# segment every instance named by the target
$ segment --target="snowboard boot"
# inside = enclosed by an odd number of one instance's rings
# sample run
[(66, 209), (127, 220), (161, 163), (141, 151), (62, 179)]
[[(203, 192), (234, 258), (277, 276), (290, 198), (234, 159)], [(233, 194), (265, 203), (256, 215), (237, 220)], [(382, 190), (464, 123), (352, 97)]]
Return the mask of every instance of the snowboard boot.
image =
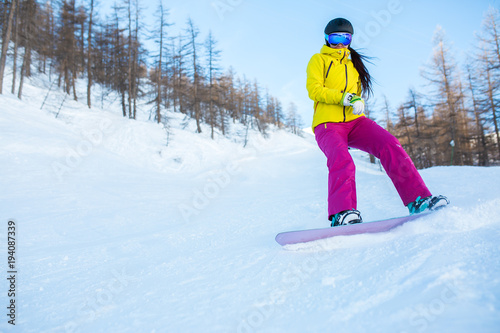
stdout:
[(437, 196), (431, 196), (424, 198), (419, 197), (413, 202), (407, 205), (408, 209), (409, 209), (410, 215), (418, 214), (427, 211), (435, 211), (439, 209), (444, 207), (449, 204), (449, 200), (445, 196), (439, 195)]
[(345, 225), (358, 223), (362, 223), (362, 219), (359, 211), (357, 210), (346, 210), (331, 216), (330, 219), (332, 221), (331, 226), (334, 227), (342, 225)]

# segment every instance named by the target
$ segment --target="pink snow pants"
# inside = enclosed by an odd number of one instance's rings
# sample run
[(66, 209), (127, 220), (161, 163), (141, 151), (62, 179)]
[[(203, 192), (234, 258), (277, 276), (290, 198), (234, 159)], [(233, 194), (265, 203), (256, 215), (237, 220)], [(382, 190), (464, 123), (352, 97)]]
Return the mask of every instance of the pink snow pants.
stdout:
[(357, 203), (355, 179), (355, 165), (347, 147), (356, 148), (369, 153), (380, 159), (381, 163), (397, 190), (405, 206), (414, 201), (419, 195), (423, 198), (431, 195), (431, 194), (410, 158), (404, 150), (398, 140), (391, 134), (373, 121), (365, 117), (360, 117), (350, 122), (342, 123), (327, 123), (318, 125), (315, 129), (315, 135), (317, 143), (327, 158), (327, 165), (329, 170), (328, 187), (328, 211), (329, 217), (344, 210), (357, 209)]

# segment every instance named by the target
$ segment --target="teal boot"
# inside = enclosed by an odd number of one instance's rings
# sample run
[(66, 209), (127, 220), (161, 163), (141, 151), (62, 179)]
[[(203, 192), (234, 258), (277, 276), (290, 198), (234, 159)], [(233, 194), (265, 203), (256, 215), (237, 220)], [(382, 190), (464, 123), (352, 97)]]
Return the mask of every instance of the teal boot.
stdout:
[(449, 204), (449, 200), (445, 196), (440, 195), (436, 196), (431, 196), (424, 198), (419, 197), (413, 202), (407, 205), (408, 209), (409, 209), (410, 215), (418, 214), (427, 211), (434, 211), (444, 207)]

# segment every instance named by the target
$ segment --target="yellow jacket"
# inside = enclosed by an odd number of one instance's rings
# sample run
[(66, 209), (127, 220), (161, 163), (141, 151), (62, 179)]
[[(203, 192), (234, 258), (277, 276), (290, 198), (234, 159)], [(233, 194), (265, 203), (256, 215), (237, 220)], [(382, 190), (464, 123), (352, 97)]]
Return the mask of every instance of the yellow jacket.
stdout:
[(361, 96), (361, 83), (359, 75), (352, 62), (349, 58), (350, 52), (347, 48), (339, 49), (334, 49), (324, 45), (319, 53), (312, 56), (307, 67), (307, 88), (309, 96), (314, 102), (314, 112), (312, 129), (321, 124), (329, 122), (348, 122), (364, 115), (356, 115), (352, 113), (352, 107), (342, 105), (342, 96), (345, 91)]

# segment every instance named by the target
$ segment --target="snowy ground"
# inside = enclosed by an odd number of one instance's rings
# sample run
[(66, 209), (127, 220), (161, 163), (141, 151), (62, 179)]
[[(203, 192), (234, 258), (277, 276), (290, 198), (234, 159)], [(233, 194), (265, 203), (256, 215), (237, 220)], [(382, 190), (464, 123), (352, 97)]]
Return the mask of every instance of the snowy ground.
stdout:
[[(193, 134), (192, 123), (182, 130), (183, 117), (172, 114), (169, 139), (161, 126), (143, 120), (133, 121), (122, 118), (118, 106), (110, 102), (92, 110), (68, 99), (57, 116), (57, 98), (40, 110), (49, 84), (31, 81), (40, 88), (27, 85), (23, 102), (8, 93), (0, 96), (0, 227), (2, 274), (7, 276), (6, 222), (13, 218), (17, 224), (17, 254), (16, 332), (478, 332), (500, 332), (500, 168), (440, 167), (421, 171), (432, 193), (448, 195), (452, 207), (421, 221), (411, 222), (388, 233), (343, 237), (283, 248), (273, 241), (277, 232), (326, 226), (326, 161), (312, 137), (302, 138), (278, 131), (265, 140), (252, 131), (250, 143), (244, 150), (237, 138), (238, 126), (234, 127), (232, 139)], [(370, 165), (362, 152), (353, 152), (357, 166), (359, 207), (366, 221), (407, 214), (392, 185), (377, 165)], [(8, 307), (7, 282), (3, 277), (0, 287), (2, 309)], [(12, 330), (4, 313), (0, 331)]]

